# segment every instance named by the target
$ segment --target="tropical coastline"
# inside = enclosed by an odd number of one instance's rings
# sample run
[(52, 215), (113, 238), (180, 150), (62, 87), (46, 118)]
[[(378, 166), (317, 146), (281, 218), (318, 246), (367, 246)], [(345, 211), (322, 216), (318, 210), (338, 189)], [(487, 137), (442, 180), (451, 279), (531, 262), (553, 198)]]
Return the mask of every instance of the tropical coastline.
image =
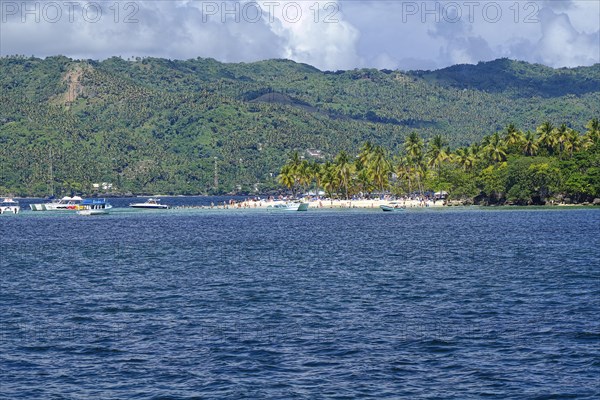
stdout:
[[(3, 4), (1, 48), (16, 55), (0, 54), (0, 392), (1, 399), (344, 399), (598, 398), (600, 287), (600, 70), (594, 26), (600, 3), (587, 1), (510, 3), (492, 2), (467, 9), (455, 2), (343, 2), (285, 3), (283, 21), (271, 10), (249, 24), (247, 11), (261, 8), (255, 2), (148, 2), (80, 5), (61, 12), (61, 4)], [(506, 21), (490, 23), (491, 11), (502, 5)], [(540, 6), (539, 24), (527, 23), (520, 38), (518, 19), (535, 20)], [(529, 54), (526, 61), (492, 57)], [(92, 22), (93, 9), (108, 18)], [(82, 10), (87, 26), (75, 19)]]
[[(127, 61), (116, 56), (105, 60), (76, 60), (62, 56), (43, 58), (12, 56), (0, 58), (2, 96), (0, 100), (2, 138), (0, 157), (4, 160), (0, 178), (0, 193), (17, 196), (45, 196), (125, 194), (214, 195), (236, 194), (253, 195), (279, 194), (287, 187), (277, 179), (292, 151), (312, 163), (333, 163), (341, 151), (354, 158), (365, 142), (381, 147), (393, 158), (401, 155), (407, 162), (406, 143), (411, 143), (410, 157), (416, 158), (419, 146), (413, 135), (422, 140), (423, 162), (406, 164), (401, 172), (413, 175), (411, 183), (398, 195), (419, 192), (415, 168), (436, 171), (440, 166), (440, 183), (430, 185), (432, 177), (420, 171), (421, 185), (449, 192), (453, 200), (477, 197), (482, 189), (489, 204), (514, 201), (524, 205), (535, 189), (535, 183), (523, 181), (512, 190), (498, 187), (504, 176), (501, 165), (518, 155), (527, 157), (516, 165), (518, 171), (547, 164), (551, 170), (560, 169), (567, 187), (559, 189), (575, 202), (592, 201), (586, 171), (595, 164), (570, 156), (586, 143), (573, 140), (575, 131), (582, 140), (590, 121), (599, 117), (600, 65), (562, 70), (506, 59), (433, 71), (391, 71), (366, 68), (333, 72), (286, 60), (269, 60), (247, 64), (222, 63), (207, 59), (175, 60), (148, 58)], [(438, 160), (431, 166), (427, 152), (441, 143)], [(495, 163), (481, 162), (491, 157), (489, 144), (494, 144)], [(442, 162), (444, 154), (462, 159)], [(360, 181), (374, 180), (364, 175), (355, 177)], [(392, 159), (395, 168), (402, 160)], [(346, 193), (338, 192), (339, 197), (347, 198)]]
[(563, 124), (556, 126), (547, 121), (538, 126), (535, 133), (530, 131), (524, 132), (512, 124), (508, 125), (503, 132), (497, 132), (467, 146), (451, 149), (446, 138), (439, 134), (426, 141), (416, 132), (411, 133), (397, 152), (365, 141), (357, 155), (342, 150), (332, 161), (319, 162), (307, 160), (297, 152), (293, 152), (279, 174), (278, 181), (294, 194), (309, 189), (327, 194), (329, 198), (349, 199), (372, 192), (387, 193), (385, 197), (394, 196), (420, 200), (417, 206), (432, 206), (437, 198), (449, 205), (528, 205), (589, 204), (600, 205), (600, 121), (596, 117), (586, 124), (587, 131), (583, 134)]
[[(505, 210), (528, 209), (555, 210), (563, 208), (600, 209), (599, 203), (576, 204), (558, 203), (549, 203), (545, 205), (531, 205), (527, 206), (513, 205), (503, 205), (485, 206), (445, 199), (441, 200), (394, 197), (370, 198), (345, 200), (341, 199), (319, 198), (312, 198), (308, 197), (297, 199), (282, 196), (277, 198), (257, 196), (253, 197), (237, 196), (150, 196), (154, 198), (161, 198), (164, 205), (169, 207), (160, 211), (144, 210), (136, 209), (129, 206), (132, 202), (139, 201), (140, 197), (112, 197), (107, 199), (113, 206), (112, 213), (120, 214), (125, 213), (157, 214), (166, 216), (173, 211), (175, 216), (180, 211), (192, 211), (196, 210), (205, 212), (218, 211), (265, 211), (296, 201), (307, 203), (309, 213), (330, 210), (360, 210), (380, 212), (383, 205), (409, 211), (430, 210), (449, 210), (458, 208), (466, 210), (471, 209), (492, 209)], [(68, 211), (53, 213), (31, 211), (29, 205), (43, 203), (45, 199), (35, 198), (24, 198), (14, 197), (21, 205), (20, 215), (42, 214), (51, 215), (70, 215)]]

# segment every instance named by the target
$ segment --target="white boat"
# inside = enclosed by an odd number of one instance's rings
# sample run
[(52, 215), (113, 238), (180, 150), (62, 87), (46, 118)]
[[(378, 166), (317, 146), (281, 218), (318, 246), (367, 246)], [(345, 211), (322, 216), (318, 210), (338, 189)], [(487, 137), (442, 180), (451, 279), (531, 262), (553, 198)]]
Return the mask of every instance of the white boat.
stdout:
[(387, 205), (380, 205), (380, 208), (385, 212), (395, 212), (404, 211), (405, 209), (405, 207), (400, 205), (398, 202), (391, 202)]
[(166, 209), (170, 208), (169, 206), (164, 204), (160, 204), (160, 199), (155, 199), (151, 198), (146, 201), (147, 202), (139, 203), (133, 203), (129, 204), (129, 207), (135, 208), (152, 209)]
[(84, 200), (78, 196), (70, 197), (65, 195), (65, 197), (46, 203), (29, 204), (32, 211), (70, 211), (77, 210), (81, 209), (81, 204)]
[(82, 209), (81, 209), (76, 212), (80, 215), (103, 215), (108, 214), (110, 209), (112, 209), (112, 205), (108, 204), (105, 199), (85, 199), (81, 204)]
[(18, 201), (16, 201), (11, 198), (6, 198), (1, 202), (0, 203), (0, 214), (8, 214), (10, 213), (14, 214), (18, 214), (20, 211), (20, 207)]
[(292, 201), (290, 202), (280, 202), (273, 205), (268, 206), (266, 210), (289, 211), (308, 211), (309, 203), (298, 201)]

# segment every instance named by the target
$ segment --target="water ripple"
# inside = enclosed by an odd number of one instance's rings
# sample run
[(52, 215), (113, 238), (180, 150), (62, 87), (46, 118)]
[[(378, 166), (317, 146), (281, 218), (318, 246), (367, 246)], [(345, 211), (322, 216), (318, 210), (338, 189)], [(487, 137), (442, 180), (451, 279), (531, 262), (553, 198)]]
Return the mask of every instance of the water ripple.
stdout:
[(290, 215), (244, 212), (117, 213), (100, 219), (29, 213), (2, 220), (0, 267), (0, 398), (31, 398), (68, 399), (319, 398), (359, 399), (434, 398), (464, 399), (475, 398), (600, 398), (600, 323), (600, 214), (597, 210), (531, 211), (443, 210), (390, 216), (372, 211), (327, 211)]

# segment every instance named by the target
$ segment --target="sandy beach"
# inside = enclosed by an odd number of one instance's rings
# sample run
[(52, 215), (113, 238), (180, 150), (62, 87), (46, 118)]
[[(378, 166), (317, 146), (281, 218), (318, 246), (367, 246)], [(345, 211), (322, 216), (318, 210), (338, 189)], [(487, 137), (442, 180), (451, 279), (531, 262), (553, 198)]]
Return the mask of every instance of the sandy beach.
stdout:
[[(393, 200), (371, 199), (351, 200), (328, 199), (324, 200), (314, 200), (308, 201), (310, 208), (334, 209), (339, 208), (378, 208), (382, 205), (388, 205), (393, 202), (401, 207), (412, 208), (443, 207), (445, 203), (441, 200), (435, 201), (429, 200), (425, 201), (415, 200)], [(213, 205), (216, 208), (255, 208), (264, 208), (285, 202), (285, 200), (277, 200), (273, 201), (261, 200), (247, 200), (245, 201), (225, 204), (225, 207), (222, 203)]]

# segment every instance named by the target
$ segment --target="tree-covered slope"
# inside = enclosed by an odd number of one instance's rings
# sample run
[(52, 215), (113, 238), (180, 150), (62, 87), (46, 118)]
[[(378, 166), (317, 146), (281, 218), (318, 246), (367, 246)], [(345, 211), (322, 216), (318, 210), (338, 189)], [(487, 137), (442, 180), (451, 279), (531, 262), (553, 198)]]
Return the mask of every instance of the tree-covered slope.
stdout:
[[(399, 149), (408, 133), (416, 131), (426, 139), (440, 133), (454, 146), (468, 144), (513, 122), (524, 129), (533, 129), (546, 119), (557, 124), (569, 120), (573, 129), (582, 129), (586, 122), (600, 114), (600, 66), (561, 70), (504, 60), (473, 66), (429, 72), (407, 72), (366, 69), (347, 71), (324, 72), (310, 66), (285, 60), (272, 60), (246, 64), (223, 64), (211, 59), (186, 60), (144, 59), (72, 60), (65, 57), (35, 58), (8, 57), (0, 59), (0, 192), (19, 194), (47, 194), (53, 187), (57, 192), (89, 191), (93, 182), (113, 182), (121, 192), (206, 193), (211, 191), (264, 190), (276, 185), (275, 175), (292, 149), (309, 156), (308, 150), (318, 150), (325, 158), (344, 150), (355, 151), (366, 139), (393, 150)], [(519, 82), (526, 77), (528, 85)]]
[(435, 71), (416, 71), (409, 74), (443, 86), (507, 94), (516, 97), (541, 97), (548, 98), (569, 95), (581, 95), (600, 91), (600, 64), (588, 67), (554, 69), (543, 65), (505, 59), (500, 59), (489, 62), (481, 62), (476, 65), (465, 64), (453, 66)]

